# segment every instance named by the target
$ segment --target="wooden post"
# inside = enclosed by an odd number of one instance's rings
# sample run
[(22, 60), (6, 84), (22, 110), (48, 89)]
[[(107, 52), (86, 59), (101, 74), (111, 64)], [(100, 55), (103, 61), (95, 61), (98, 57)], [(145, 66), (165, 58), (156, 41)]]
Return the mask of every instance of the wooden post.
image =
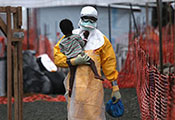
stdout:
[(0, 18), (0, 26), (1, 24), (0, 28), (4, 35), (7, 36), (7, 27), (4, 21)]
[(18, 107), (19, 103), (19, 94), (18, 81), (19, 83), (18, 78), (18, 64), (17, 60), (18, 62), (17, 56), (18, 52), (17, 54), (17, 47), (16, 43), (14, 44), (12, 45), (14, 45), (13, 54), (13, 65), (14, 69), (13, 73), (14, 79), (14, 101), (15, 99), (14, 108), (14, 114), (15, 120), (19, 120), (19, 105)]
[[(14, 39), (13, 37), (14, 42), (13, 40), (14, 49), (13, 54), (14, 58), (13, 56), (14, 64), (14, 87), (15, 95), (14, 93), (15, 101), (15, 112), (14, 117), (15, 115), (15, 120), (22, 120), (23, 116), (22, 105), (23, 87), (22, 66), (23, 62), (22, 64), (22, 40), (21, 40), (18, 38), (14, 40)], [(14, 24), (14, 32), (20, 32), (19, 29), (21, 29), (22, 23), (22, 15), (21, 11), (22, 11), (21, 7), (17, 7), (16, 9), (16, 13), (14, 13), (13, 17), (15, 18), (13, 20)]]
[[(12, 75), (14, 79), (14, 97), (15, 101), (14, 106), (15, 106), (14, 110), (14, 114), (15, 120), (22, 120), (23, 118), (22, 104), (23, 92), (23, 74), (22, 63), (23, 65), (22, 58), (22, 41), (24, 34), (22, 29), (21, 31), (22, 21), (22, 8), (20, 7), (13, 7), (7, 6), (9, 7), (0, 7), (0, 12), (6, 12), (7, 16), (7, 26), (4, 21), (0, 18), (0, 28), (3, 32), (4, 34), (7, 38), (7, 95), (8, 99), (7, 108), (8, 120), (12, 120), (12, 101), (11, 103), (12, 95)], [(13, 25), (14, 29), (12, 31), (11, 19), (13, 14)], [(12, 58), (13, 55), (13, 60)], [(12, 50), (13, 48), (13, 52)], [(13, 61), (13, 65), (12, 63)]]
[[(14, 114), (15, 120), (18, 120), (19, 118), (18, 114), (19, 112), (18, 107), (18, 103), (19, 99), (18, 101), (19, 96), (18, 87), (18, 64), (17, 60), (18, 62), (17, 55), (18, 57), (17, 52), (17, 44), (13, 42), (14, 43), (12, 43), (14, 47), (13, 52), (13, 66), (14, 72), (13, 70), (14, 82), (14, 102), (15, 100), (14, 107)], [(17, 23), (16, 25), (17, 21), (17, 13), (14, 13), (13, 16), (13, 21), (14, 29), (18, 28), (17, 27)]]
[[(19, 120), (23, 120), (23, 62), (22, 47), (22, 40), (18, 42), (17, 50), (18, 54), (18, 74), (19, 78), (18, 76), (19, 82), (18, 81), (19, 90)], [(17, 28), (20, 29), (21, 29), (22, 23), (22, 9), (23, 8), (19, 7), (17, 9), (18, 20), (17, 18), (18, 25)]]
[(8, 103), (7, 105), (8, 109), (7, 113), (8, 111), (8, 120), (12, 120), (12, 101), (11, 103), (12, 95), (12, 60), (11, 45), (12, 47), (11, 42), (11, 11), (9, 5), (7, 8), (6, 6), (7, 16), (7, 72), (8, 70), (7, 75), (7, 91)]
[(19, 81), (19, 84), (18, 82), (19, 86), (19, 120), (23, 120), (23, 62), (22, 47), (22, 42), (19, 42), (18, 47), (18, 54), (19, 52), (18, 57), (18, 61), (19, 67), (18, 65), (19, 71), (18, 70), (19, 79), (18, 77)]

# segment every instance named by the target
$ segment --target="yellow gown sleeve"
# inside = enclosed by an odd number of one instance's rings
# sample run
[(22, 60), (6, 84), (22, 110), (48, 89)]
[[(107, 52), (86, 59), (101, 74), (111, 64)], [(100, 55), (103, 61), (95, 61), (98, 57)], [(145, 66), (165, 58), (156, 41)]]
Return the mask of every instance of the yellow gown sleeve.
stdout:
[(108, 80), (112, 82), (112, 81), (117, 80), (118, 76), (118, 71), (116, 69), (116, 58), (114, 50), (110, 42), (107, 38), (108, 37), (104, 36), (105, 43), (104, 44), (101, 48), (101, 56), (100, 54), (101, 58), (103, 72)]
[(59, 44), (62, 39), (65, 37), (63, 36), (58, 42), (55, 46), (54, 49), (54, 64), (55, 62), (56, 66), (61, 67), (68, 67), (68, 64), (66, 62), (67, 59), (65, 55), (64, 54), (60, 52)]

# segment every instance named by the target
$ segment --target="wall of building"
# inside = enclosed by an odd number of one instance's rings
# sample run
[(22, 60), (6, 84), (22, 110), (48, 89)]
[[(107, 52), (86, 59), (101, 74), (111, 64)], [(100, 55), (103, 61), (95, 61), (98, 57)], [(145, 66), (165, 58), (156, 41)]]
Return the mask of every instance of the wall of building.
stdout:
[[(57, 39), (56, 32), (60, 32), (62, 37), (62, 34), (59, 27), (59, 23), (62, 19), (67, 18), (71, 20), (73, 22), (74, 28), (78, 28), (78, 24), (80, 17), (80, 11), (82, 7), (83, 6), (67, 6), (63, 7), (58, 7), (44, 8), (40, 8), (37, 10), (38, 28), (40, 28), (41, 32), (41, 34), (44, 34), (44, 26), (46, 26), (47, 31), (47, 35), (49, 39), (55, 42)], [(97, 7), (97, 9), (99, 13), (98, 27), (108, 38), (108, 10), (107, 8), (103, 8)]]
[[(38, 29), (40, 30), (40, 34), (44, 35), (46, 32), (47, 37), (51, 40), (53, 44), (57, 43), (59, 39), (56, 34), (57, 32), (61, 33), (60, 36), (61, 38), (63, 34), (61, 32), (59, 27), (59, 23), (62, 19), (66, 18), (70, 19), (73, 23), (74, 24), (74, 28), (78, 28), (78, 23), (80, 18), (80, 14), (81, 8), (84, 6), (66, 6), (62, 7), (57, 7), (41, 8), (37, 9), (37, 17)], [(118, 63), (118, 69), (120, 70), (122, 66), (123, 62), (126, 58), (127, 52), (128, 42), (128, 38), (130, 18), (130, 9), (126, 9), (116, 8), (112, 7), (110, 11), (110, 16), (111, 16), (110, 20), (111, 32), (111, 42), (116, 53), (117, 58), (119, 62)], [(105, 35), (109, 38), (109, 20), (108, 7), (104, 7), (96, 6), (96, 8), (99, 14), (97, 28), (100, 29), (103, 33)], [(144, 7), (141, 7), (141, 11), (140, 12), (136, 12), (134, 13), (136, 22), (138, 27), (143, 28), (143, 27), (146, 23), (146, 12)], [(131, 27), (134, 31), (133, 17), (131, 17), (132, 26)], [(151, 11), (149, 11), (149, 22), (151, 19)]]

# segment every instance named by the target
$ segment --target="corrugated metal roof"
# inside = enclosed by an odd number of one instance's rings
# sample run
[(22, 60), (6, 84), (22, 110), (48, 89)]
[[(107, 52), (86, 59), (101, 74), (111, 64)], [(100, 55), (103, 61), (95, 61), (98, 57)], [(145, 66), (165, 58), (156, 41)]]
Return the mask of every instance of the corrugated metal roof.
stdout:
[[(148, 2), (156, 2), (156, 0), (0, 0), (0, 6), (21, 6), (30, 8), (37, 7), (42, 7), (59, 6), (65, 6), (82, 5), (90, 5), (107, 6), (108, 4), (119, 3), (127, 3), (138, 4), (142, 4)], [(161, 0), (165, 2), (172, 1), (174, 0), (172, 0)]]

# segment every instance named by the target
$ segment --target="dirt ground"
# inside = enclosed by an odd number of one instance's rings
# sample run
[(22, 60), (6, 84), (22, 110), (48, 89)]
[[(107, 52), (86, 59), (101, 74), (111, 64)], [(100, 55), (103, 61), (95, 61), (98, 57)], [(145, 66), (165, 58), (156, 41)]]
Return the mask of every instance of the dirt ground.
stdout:
[[(35, 101), (37, 102), (33, 102), (25, 103), (23, 105), (23, 120), (66, 120), (67, 112), (66, 106), (66, 102), (51, 102), (39, 101)], [(125, 113), (124, 114), (121, 118), (117, 119), (115, 117), (115, 119), (106, 114), (107, 120), (141, 120), (140, 117), (140, 112), (138, 103), (137, 99), (136, 90), (133, 88), (126, 88), (124, 89), (120, 89), (120, 90), (122, 97), (122, 101), (124, 105), (125, 109)], [(7, 120), (7, 105), (0, 105), (0, 120)], [(105, 104), (110, 98), (110, 96), (111, 90), (107, 89), (105, 89), (105, 99), (104, 97)]]

